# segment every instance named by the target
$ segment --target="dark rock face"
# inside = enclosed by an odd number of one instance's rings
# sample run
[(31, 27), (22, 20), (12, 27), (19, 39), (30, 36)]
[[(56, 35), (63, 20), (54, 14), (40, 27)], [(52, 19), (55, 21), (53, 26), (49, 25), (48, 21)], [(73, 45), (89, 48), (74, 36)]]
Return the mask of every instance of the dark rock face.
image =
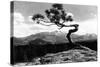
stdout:
[(49, 64), (57, 64), (66, 63), (79, 62), (86, 62), (93, 61), (97, 61), (97, 55), (96, 51), (90, 50), (92, 49), (87, 50), (81, 49), (72, 49), (70, 50), (56, 53), (49, 53), (41, 57), (34, 58), (31, 62), (19, 63), (15, 64), (18, 65), (36, 65)]
[[(64, 51), (71, 53), (69, 51), (73, 50), (73, 52), (76, 52), (74, 50), (77, 49), (77, 52), (81, 50), (82, 53), (82, 51), (86, 51), (88, 52), (84, 55), (90, 55), (88, 54), (87, 54), (91, 49), (81, 46), (79, 45), (81, 44), (76, 45), (78, 44), (71, 44), (73, 45), (69, 44), (60, 44), (54, 45), (45, 43), (47, 44), (45, 45), (41, 45), (41, 43), (37, 43), (35, 42), (34, 44), (34, 41), (32, 41), (27, 44), (29, 45), (26, 45), (14, 46), (13, 50), (14, 60), (15, 63), (28, 62), (32, 62), (35, 58), (39, 57), (43, 57), (48, 54), (50, 53), (54, 55), (52, 57), (49, 58), (54, 59), (55, 58), (51, 58), (54, 57), (55, 57), (56, 54), (60, 52), (63, 52), (61, 53), (66, 52)], [(44, 61), (43, 58), (40, 59), (42, 60), (38, 61), (42, 63), (41, 64), (49, 63), (50, 62), (51, 64), (52, 61), (51, 60), (47, 60), (48, 58), (44, 58)], [(70, 58), (66, 58), (62, 61), (66, 61)], [(57, 61), (54, 62), (53, 60), (53, 64), (54, 63)], [(36, 58), (35, 62), (37, 60)], [(63, 55), (65, 54), (60, 54)], [(91, 53), (90, 54), (91, 56)], [(95, 55), (96, 57), (96, 54)], [(59, 58), (60, 60), (60, 57)]]
[(87, 40), (85, 41), (75, 42), (78, 43), (82, 45), (91, 49), (97, 51), (97, 40)]
[(15, 46), (13, 47), (14, 61), (14, 62), (18, 63), (16, 62), (28, 62), (32, 61), (33, 58), (39, 57), (43, 56), (48, 53), (55, 53), (66, 50), (67, 46), (68, 45), (63, 45), (62, 47), (62, 44), (58, 45), (56, 45), (48, 44), (44, 45), (32, 44), (31, 41), (29, 45), (25, 45)]
[[(93, 51), (90, 49), (87, 51), (83, 49), (82, 50), (76, 49), (72, 49), (70, 50), (61, 52), (54, 54), (48, 54), (41, 58), (40, 63), (43, 64), (50, 64), (63, 63), (77, 62), (84, 62), (93, 61), (97, 61), (97, 53), (94, 51)], [(41, 63), (41, 61), (42, 61), (42, 62)]]

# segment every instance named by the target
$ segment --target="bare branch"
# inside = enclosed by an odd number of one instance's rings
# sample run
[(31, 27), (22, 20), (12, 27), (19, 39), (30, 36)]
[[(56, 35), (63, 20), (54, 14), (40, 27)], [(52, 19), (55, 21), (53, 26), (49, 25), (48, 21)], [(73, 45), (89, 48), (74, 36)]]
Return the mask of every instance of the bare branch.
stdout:
[[(39, 20), (39, 24), (46, 26), (48, 26), (55, 25), (55, 24), (48, 21), (42, 20), (43, 19)], [(40, 24), (40, 21), (44, 21), (42, 22)]]
[(54, 24), (46, 24), (40, 23), (42, 25), (47, 26), (56, 25)]

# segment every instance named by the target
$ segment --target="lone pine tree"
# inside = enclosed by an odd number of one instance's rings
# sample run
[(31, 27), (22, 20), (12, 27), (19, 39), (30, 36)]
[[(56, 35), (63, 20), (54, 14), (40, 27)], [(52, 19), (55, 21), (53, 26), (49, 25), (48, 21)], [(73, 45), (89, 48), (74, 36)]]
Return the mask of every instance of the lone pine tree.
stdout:
[[(46, 9), (45, 12), (47, 19), (45, 19), (45, 17), (41, 14), (37, 14), (33, 15), (32, 20), (35, 21), (36, 21), (36, 23), (40, 24), (45, 25), (47, 23), (53, 23), (45, 26), (56, 25), (60, 28), (58, 29), (60, 29), (64, 27), (74, 27), (74, 29), (70, 29), (68, 33), (67, 35), (66, 33), (66, 38), (68, 39), (69, 43), (73, 44), (71, 37), (70, 37), (72, 33), (76, 32), (78, 29), (79, 24), (78, 26), (78, 24), (68, 25), (63, 24), (66, 22), (67, 23), (68, 22), (72, 22), (73, 20), (72, 16), (70, 15), (67, 14), (69, 13), (66, 13), (65, 9), (64, 9), (62, 4), (53, 4), (51, 8), (50, 9)], [(45, 24), (43, 24), (39, 21), (43, 21)], [(61, 23), (61, 21), (62, 21), (62, 22)]]

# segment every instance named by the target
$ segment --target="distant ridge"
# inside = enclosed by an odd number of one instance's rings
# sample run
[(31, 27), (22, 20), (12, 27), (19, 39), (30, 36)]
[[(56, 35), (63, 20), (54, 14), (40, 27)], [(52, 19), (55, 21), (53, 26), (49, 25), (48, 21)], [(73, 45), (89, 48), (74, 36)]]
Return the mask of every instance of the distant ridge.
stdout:
[[(53, 44), (66, 43), (68, 43), (68, 41), (66, 37), (66, 34), (65, 33), (61, 33), (49, 32), (40, 32), (42, 33), (38, 33), (34, 35), (32, 35), (25, 37), (20, 38), (14, 37), (12, 37), (14, 42), (14, 44), (19, 45), (19, 44), (24, 45), (28, 43), (29, 41), (33, 41), (37, 39), (43, 40), (43, 41), (52, 43)], [(96, 34), (92, 34), (80, 35), (72, 34), (71, 37), (74, 43), (75, 42), (83, 41), (87, 41), (90, 40), (88, 41), (93, 40), (97, 40), (97, 35)]]

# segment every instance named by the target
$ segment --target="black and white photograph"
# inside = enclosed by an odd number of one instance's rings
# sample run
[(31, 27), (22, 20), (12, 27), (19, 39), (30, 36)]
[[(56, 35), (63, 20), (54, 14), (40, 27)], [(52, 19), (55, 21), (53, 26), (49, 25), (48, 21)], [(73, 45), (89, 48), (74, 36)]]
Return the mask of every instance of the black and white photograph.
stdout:
[(38, 65), (57, 64), (77, 63), (86, 62), (97, 62), (98, 58), (97, 54), (98, 48), (97, 38), (98, 34), (97, 35), (98, 30), (97, 29), (98, 23), (97, 18), (98, 12), (97, 14), (98, 7), (94, 5), (85, 5), (71, 4), (65, 3), (67, 4), (59, 3), (37, 2), (19, 1), (11, 1), (10, 4), (10, 12), (11, 20), (10, 24), (11, 24), (10, 49), (10, 64), (12, 65), (27, 66)]

